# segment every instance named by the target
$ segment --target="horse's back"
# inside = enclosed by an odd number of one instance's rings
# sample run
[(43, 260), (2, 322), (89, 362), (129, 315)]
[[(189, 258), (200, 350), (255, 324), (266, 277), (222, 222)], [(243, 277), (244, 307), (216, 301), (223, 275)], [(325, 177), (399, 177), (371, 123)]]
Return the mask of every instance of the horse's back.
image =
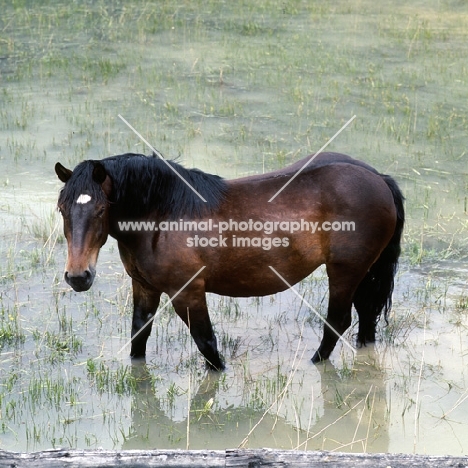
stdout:
[(377, 175), (378, 171), (368, 164), (344, 154), (331, 152), (325, 152), (317, 155), (309, 155), (302, 159), (286, 167), (265, 173), (248, 176), (232, 180), (232, 182), (259, 181), (266, 179), (275, 178), (290, 177), (300, 171), (306, 173), (316, 170), (321, 167), (334, 164), (345, 163), (361, 167)]

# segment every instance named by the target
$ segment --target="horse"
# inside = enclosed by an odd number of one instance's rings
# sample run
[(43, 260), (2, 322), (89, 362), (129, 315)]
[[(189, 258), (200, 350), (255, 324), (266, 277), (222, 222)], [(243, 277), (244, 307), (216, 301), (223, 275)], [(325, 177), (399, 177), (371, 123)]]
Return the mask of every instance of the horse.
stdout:
[[(265, 296), (283, 291), (306, 277), (321, 265), (325, 265), (328, 278), (329, 296), (321, 343), (312, 358), (314, 364), (329, 358), (338, 340), (351, 324), (352, 306), (356, 309), (359, 321), (357, 345), (375, 342), (376, 326), (382, 313), (388, 322), (404, 224), (404, 198), (395, 180), (365, 163), (343, 154), (327, 153), (307, 157), (285, 168), (262, 174), (228, 180), (196, 169), (188, 169), (176, 162), (153, 155), (127, 153), (98, 160), (84, 160), (72, 171), (58, 162), (54, 169), (63, 186), (58, 197), (58, 209), (62, 215), (68, 248), (64, 279), (76, 291), (87, 291), (93, 284), (99, 252), (109, 235), (117, 240), (121, 260), (132, 281), (133, 307), (130, 354), (132, 358), (144, 358), (153, 320), (163, 292), (169, 296), (176, 313), (189, 328), (189, 332), (210, 369), (220, 371), (225, 368), (225, 361), (219, 352), (206, 301), (206, 292), (235, 297)], [(354, 229), (337, 229), (345, 225)]]

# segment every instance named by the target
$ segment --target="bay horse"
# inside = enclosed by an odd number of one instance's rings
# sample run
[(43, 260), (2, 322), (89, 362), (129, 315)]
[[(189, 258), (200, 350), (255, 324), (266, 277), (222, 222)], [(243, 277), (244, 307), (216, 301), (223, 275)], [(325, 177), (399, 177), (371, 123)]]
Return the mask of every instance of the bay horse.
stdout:
[[(303, 279), (321, 265), (325, 263), (329, 285), (329, 303), (321, 343), (311, 360), (315, 363), (328, 359), (339, 338), (351, 324), (351, 313), (353, 303), (359, 318), (357, 341), (360, 345), (375, 341), (376, 324), (383, 311), (386, 320), (390, 308), (404, 222), (403, 196), (394, 178), (379, 173), (369, 165), (342, 154), (322, 153), (312, 161), (310, 156), (285, 168), (268, 173), (229, 180), (194, 169), (187, 169), (175, 162), (163, 160), (156, 155), (126, 154), (81, 162), (73, 171), (58, 163), (54, 167), (58, 178), (65, 183), (59, 194), (58, 208), (63, 217), (68, 253), (64, 276), (67, 283), (76, 291), (87, 291), (94, 281), (98, 254), (109, 235), (117, 240), (121, 259), (127, 272), (132, 279), (133, 305), (131, 357), (144, 357), (152, 321), (163, 292), (169, 296), (176, 312), (189, 328), (190, 333), (210, 369), (224, 370), (224, 362), (217, 349), (217, 342), (209, 316), (205, 294), (209, 292), (236, 297), (264, 296), (282, 291)], [(353, 230), (331, 229), (342, 225), (352, 223)], [(314, 233), (306, 227), (316, 226)]]

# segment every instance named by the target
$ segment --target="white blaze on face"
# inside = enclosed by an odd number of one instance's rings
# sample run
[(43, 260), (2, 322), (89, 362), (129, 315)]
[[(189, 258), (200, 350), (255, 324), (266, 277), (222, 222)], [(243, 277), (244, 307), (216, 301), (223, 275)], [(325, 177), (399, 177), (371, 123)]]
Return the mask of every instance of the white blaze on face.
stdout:
[(91, 196), (90, 196), (86, 194), (81, 194), (76, 201), (77, 204), (85, 204), (89, 202), (91, 200)]

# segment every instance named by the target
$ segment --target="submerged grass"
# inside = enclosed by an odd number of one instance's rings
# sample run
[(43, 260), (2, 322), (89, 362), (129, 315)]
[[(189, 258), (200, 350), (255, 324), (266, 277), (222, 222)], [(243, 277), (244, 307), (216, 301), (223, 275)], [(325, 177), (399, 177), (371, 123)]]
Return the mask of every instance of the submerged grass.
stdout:
[[(459, 441), (468, 440), (463, 430), (466, 377), (462, 362), (466, 353), (467, 303), (462, 271), (447, 274), (467, 252), (466, 97), (468, 15), (460, 2), (394, 2), (385, 6), (369, 0), (322, 2), (260, 0), (256, 2), (101, 0), (93, 3), (16, 0), (2, 6), (0, 21), (0, 166), (2, 193), (0, 208), (2, 264), (0, 268), (0, 447), (32, 451), (52, 446), (128, 448), (154, 447), (211, 448), (241, 445), (363, 451), (412, 450), (431, 452), (441, 445), (440, 427), (449, 427)], [(355, 113), (358, 118), (328, 149), (353, 155), (396, 177), (405, 194), (408, 222), (405, 236), (402, 273), (397, 282), (393, 315), (374, 354), (358, 354), (356, 361), (338, 348), (330, 364), (313, 369), (306, 358), (315, 350), (321, 333), (315, 315), (288, 295), (248, 300), (212, 298), (211, 309), (221, 347), (230, 367), (220, 376), (207, 375), (187, 331), (172, 311), (164, 311), (154, 328), (147, 365), (130, 365), (127, 356), (116, 354), (129, 337), (130, 290), (113, 243), (104, 249), (98, 264), (99, 276), (92, 291), (76, 296), (59, 279), (67, 250), (54, 207), (58, 186), (52, 168), (57, 159), (66, 165), (128, 151), (149, 152), (120, 121), (120, 113), (166, 156), (229, 177), (274, 170), (317, 150)], [(327, 286), (323, 271), (300, 285), (301, 294), (321, 312), (326, 308)], [(444, 450), (467, 452), (463, 442), (446, 442)], [(409, 445), (399, 433), (410, 425), (415, 427)], [(353, 342), (355, 319), (347, 338)], [(434, 404), (421, 396), (434, 395)]]

